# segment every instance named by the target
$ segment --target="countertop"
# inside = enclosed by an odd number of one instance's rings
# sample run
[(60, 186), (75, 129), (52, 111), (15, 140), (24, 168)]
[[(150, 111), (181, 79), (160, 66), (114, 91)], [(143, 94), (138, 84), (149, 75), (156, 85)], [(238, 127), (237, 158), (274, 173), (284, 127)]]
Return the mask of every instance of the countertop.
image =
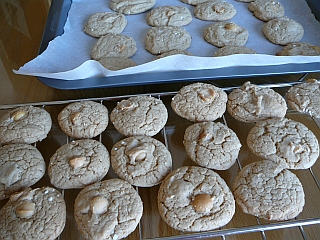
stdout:
[[(0, 75), (0, 105), (68, 100), (95, 98), (136, 94), (167, 92), (173, 92), (177, 91), (189, 82), (184, 82), (165, 84), (157, 84), (137, 86), (76, 90), (60, 90), (49, 87), (40, 82), (36, 77), (20, 75), (16, 75), (12, 70), (17, 69), (24, 64), (37, 56), (50, 6), (50, 0), (34, 0), (30, 1), (16, 0), (2, 0), (0, 3), (0, 26), (1, 31), (0, 38), (0, 52), (1, 56)], [(320, 231), (320, 225), (314, 225), (305, 227), (302, 235), (299, 227), (274, 231), (268, 231), (265, 235), (258, 233), (248, 234), (243, 234), (235, 236), (226, 236), (225, 239), (265, 239), (304, 239), (317, 239)], [(310, 73), (306, 76), (303, 74), (296, 74), (273, 76), (266, 76), (243, 79), (215, 80), (210, 82), (222, 87), (227, 87), (231, 85), (240, 84), (246, 81), (250, 81), (254, 83), (277, 82), (293, 82), (303, 78), (313, 78), (320, 79), (320, 73)], [(302, 217), (320, 217), (320, 208), (318, 203), (319, 191), (313, 196), (309, 196), (306, 204), (315, 206), (307, 209), (312, 214), (304, 213)], [(160, 225), (157, 226), (157, 231), (162, 231), (171, 234), (176, 232), (168, 229), (164, 222), (160, 221)], [(69, 225), (63, 233), (61, 239), (67, 239), (68, 233), (72, 227)], [(319, 163), (312, 169), (316, 175), (320, 176), (320, 165)], [(308, 176), (303, 180), (307, 188), (313, 188), (315, 182), (308, 184)], [(243, 213), (236, 216), (239, 222), (243, 222), (246, 217)], [(312, 127), (316, 129), (319, 139), (319, 128), (312, 122)], [(155, 237), (151, 234), (144, 234), (146, 238)], [(132, 239), (137, 239), (137, 233), (129, 238)], [(78, 237), (74, 237), (71, 239), (78, 239)], [(314, 194), (312, 190), (310, 194)], [(308, 122), (312, 120), (305, 120)]]

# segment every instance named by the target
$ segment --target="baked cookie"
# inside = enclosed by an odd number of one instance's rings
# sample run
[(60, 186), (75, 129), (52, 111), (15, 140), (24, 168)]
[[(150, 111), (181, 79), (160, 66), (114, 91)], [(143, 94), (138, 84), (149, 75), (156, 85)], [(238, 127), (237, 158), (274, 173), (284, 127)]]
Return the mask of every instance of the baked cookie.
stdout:
[(254, 50), (245, 46), (225, 46), (221, 48), (220, 48), (215, 52), (214, 57), (224, 56), (238, 54), (254, 54), (258, 53)]
[(79, 139), (80, 138), (92, 138), (97, 136), (103, 132), (107, 127), (109, 119), (108, 114), (108, 109), (102, 104), (92, 101), (87, 100), (85, 101), (75, 102), (68, 105), (59, 113), (58, 118), (58, 122), (61, 129), (64, 133), (71, 137)]
[(50, 114), (44, 109), (39, 107), (29, 106), (23, 106), (12, 110), (6, 113), (0, 120), (0, 144), (17, 143), (24, 143), (31, 144), (36, 142), (41, 141), (46, 138), (52, 126), (52, 120)]
[(113, 11), (121, 13), (128, 15), (137, 14), (144, 12), (150, 9), (155, 5), (156, 1), (157, 0), (129, 0), (131, 1), (125, 0), (111, 0), (110, 3), (110, 7)]
[(287, 109), (287, 105), (285, 99), (277, 92), (270, 88), (266, 88), (260, 87), (247, 81), (239, 88), (234, 89), (228, 96), (227, 109), (231, 116), (240, 121), (245, 122), (255, 122), (272, 118), (282, 118), (285, 116)]
[(291, 42), (298, 42), (303, 38), (304, 34), (304, 29), (302, 25), (294, 20), (286, 17), (281, 17), (283, 18), (279, 18), (273, 19), (264, 24), (262, 28), (262, 31), (265, 37), (272, 43), (282, 45), (286, 45), (290, 43)]
[(99, 38), (95, 44), (91, 52), (91, 58), (94, 60), (100, 60), (104, 58), (110, 57), (129, 58), (133, 56), (136, 52), (137, 48), (135, 40), (131, 37), (120, 34), (107, 33), (107, 34)]
[(238, 156), (241, 146), (240, 140), (238, 138), (235, 132), (229, 128), (225, 125), (219, 122), (204, 122), (191, 125), (185, 130), (183, 143), (185, 147), (187, 153), (191, 160), (199, 165), (210, 169), (221, 170), (226, 170), (230, 168), (235, 162)]
[(171, 172), (172, 162), (171, 154), (163, 143), (151, 137), (143, 136), (137, 136), (135, 137), (130, 137), (117, 142), (113, 147), (111, 151), (111, 164), (113, 169), (119, 177), (127, 181), (134, 186), (143, 187), (150, 187), (159, 184), (165, 177), (165, 176)]
[(247, 144), (249, 148), (253, 153), (262, 158), (271, 160), (282, 165), (286, 168), (291, 169), (306, 169), (311, 167), (315, 163), (319, 156), (319, 144), (317, 139), (311, 130), (301, 123), (286, 118), (278, 119), (273, 118), (268, 120), (257, 122), (253, 128), (250, 131), (247, 137)]
[(291, 42), (293, 43), (289, 43), (285, 46), (284, 46), (282, 50), (276, 53), (277, 56), (296, 56), (300, 55), (305, 56), (319, 56), (320, 54), (320, 47), (304, 42)]
[(204, 29), (204, 39), (209, 43), (217, 47), (232, 46), (244, 46), (246, 43), (249, 36), (249, 34), (248, 30), (243, 27), (231, 22), (218, 22), (216, 23), (210, 24), (209, 26)]
[(268, 220), (286, 220), (294, 218), (302, 211), (305, 203), (305, 197), (303, 187), (300, 181), (296, 175), (288, 170), (282, 168), (282, 166), (274, 162), (267, 160), (257, 161), (244, 167), (238, 174), (234, 182), (234, 195), (236, 202), (245, 213)]
[(43, 156), (37, 148), (31, 145), (27, 144), (11, 144), (0, 147), (0, 200), (10, 197), (10, 195), (31, 186), (40, 180), (45, 174), (46, 166)]
[(157, 55), (155, 59), (158, 59), (163, 58), (169, 56), (181, 54), (184, 55), (192, 56), (194, 55), (189, 52), (185, 50), (170, 50), (172, 51), (165, 52), (159, 55)]
[(208, 1), (209, 0), (180, 0), (181, 2), (191, 5), (195, 6), (201, 3)]
[(203, 83), (199, 82), (184, 86), (179, 91), (172, 99), (171, 104), (172, 108), (176, 114), (188, 120), (196, 122), (213, 121), (221, 117), (224, 113), (226, 109), (227, 95), (223, 90), (211, 84)]
[(145, 37), (145, 46), (146, 50), (153, 54), (161, 54), (173, 50), (185, 50), (189, 48), (191, 44), (191, 36), (184, 28), (176, 26), (161, 26), (159, 27), (153, 27), (149, 29)]
[(217, 0), (218, 1), (209, 1), (201, 3), (200, 3), (195, 7), (194, 12), (194, 16), (199, 19), (201, 20), (214, 21), (226, 21), (231, 19), (235, 16), (237, 12), (235, 7), (230, 3), (222, 0), (221, 1)]
[(249, 3), (248, 8), (254, 15), (257, 18), (264, 21), (268, 21), (272, 19), (277, 18), (284, 17), (285, 11), (285, 9), (283, 5), (279, 2), (275, 0), (256, 0)]
[(110, 115), (110, 119), (117, 130), (122, 134), (126, 136), (136, 136), (140, 135), (147, 136), (153, 136), (157, 134), (165, 125), (167, 121), (168, 117), (168, 112), (163, 102), (159, 99), (155, 98), (151, 96), (136, 96), (120, 101), (117, 105), (112, 111)]
[(54, 240), (59, 236), (65, 227), (66, 217), (66, 205), (63, 196), (56, 189), (49, 187), (43, 187), (34, 189), (28, 188), (21, 192), (13, 194), (5, 205), (1, 208), (0, 213), (1, 216), (0, 221), (0, 233), (1, 239), (45, 239)]
[(108, 58), (104, 58), (98, 61), (98, 62), (106, 68), (110, 70), (115, 71), (131, 67), (137, 66), (137, 64), (134, 60), (125, 58), (110, 57)]
[(181, 6), (161, 6), (151, 10), (147, 15), (146, 17), (147, 23), (151, 26), (155, 27), (162, 26), (183, 26), (187, 25), (192, 21), (192, 17), (191, 13), (188, 8)]
[(175, 170), (167, 176), (160, 186), (158, 194), (158, 207), (160, 215), (165, 222), (171, 227), (181, 231), (187, 231), (191, 232), (198, 231), (205, 231), (215, 229), (226, 225), (232, 218), (235, 212), (235, 201), (232, 193), (223, 179), (216, 173), (209, 169), (196, 166), (184, 166)]
[(80, 191), (75, 200), (74, 209), (74, 217), (79, 230), (85, 239), (120, 239), (124, 238), (134, 231), (138, 224), (143, 214), (143, 203), (137, 191), (126, 181), (119, 179), (110, 179), (90, 185)]
[(320, 118), (320, 83), (315, 79), (309, 79), (304, 83), (298, 84), (291, 87), (286, 94), (286, 98), (288, 103), (293, 109), (298, 111), (301, 112), (310, 114), (311, 116), (316, 118)]
[(90, 139), (83, 139), (70, 142), (62, 146), (58, 149), (56, 151), (50, 159), (48, 169), (48, 173), (51, 183), (56, 187), (62, 189), (67, 189), (82, 188), (88, 185), (102, 180), (109, 170), (110, 164), (110, 156), (105, 146), (98, 141)]
[(127, 21), (124, 15), (120, 13), (110, 12), (99, 12), (90, 16), (87, 21), (84, 28), (84, 32), (89, 35), (94, 37), (98, 37), (98, 38), (108, 33), (120, 34), (125, 28), (127, 24)]

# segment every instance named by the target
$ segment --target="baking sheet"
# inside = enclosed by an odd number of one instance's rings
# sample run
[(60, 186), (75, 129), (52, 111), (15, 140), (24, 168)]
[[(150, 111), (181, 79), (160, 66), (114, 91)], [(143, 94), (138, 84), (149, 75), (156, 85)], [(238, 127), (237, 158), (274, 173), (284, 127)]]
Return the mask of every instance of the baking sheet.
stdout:
[[(185, 26), (186, 30), (190, 32), (192, 36), (192, 44), (188, 51), (195, 55), (194, 57), (184, 56), (172, 56), (167, 58), (154, 61), (154, 56), (147, 52), (144, 47), (144, 37), (149, 27), (145, 20), (146, 13), (134, 15), (127, 15), (128, 25), (122, 34), (131, 36), (136, 40), (138, 49), (137, 53), (131, 58), (141, 65), (134, 67), (118, 71), (109, 71), (96, 62), (90, 59), (90, 53), (93, 46), (97, 39), (86, 35), (83, 31), (83, 27), (88, 17), (94, 13), (104, 11), (111, 11), (109, 8), (109, 1), (91, 0), (89, 5), (87, 1), (79, 0), (73, 0), (64, 29), (64, 34), (53, 39), (49, 44), (47, 49), (36, 58), (27, 63), (14, 73), (55, 79), (70, 80), (119, 76), (124, 76), (132, 74), (151, 73), (158, 72), (163, 73), (180, 71), (221, 69), (234, 67), (275, 66), (293, 64), (306, 65), (315, 63), (315, 67), (320, 61), (320, 57), (277, 57), (273, 55), (283, 47), (273, 44), (266, 40), (261, 31), (263, 22), (255, 18), (247, 8), (248, 4), (232, 0), (226, 0), (235, 6), (237, 10), (237, 14), (231, 21), (247, 28), (250, 34), (249, 39), (246, 46), (254, 49), (260, 54), (252, 55), (237, 55), (215, 58), (211, 57), (217, 49), (203, 40), (203, 29), (212, 22), (198, 20), (195, 17), (190, 25)], [(314, 32), (320, 32), (320, 24), (315, 18), (305, 0), (282, 0), (281, 2), (284, 6), (286, 10), (286, 16), (295, 20), (302, 24), (305, 30), (304, 38), (301, 41), (309, 42), (315, 45), (320, 45), (320, 39), (315, 36)], [(183, 3), (178, 0), (163, 0), (156, 3), (155, 7), (165, 5), (180, 5), (188, 7), (193, 15), (194, 7)]]

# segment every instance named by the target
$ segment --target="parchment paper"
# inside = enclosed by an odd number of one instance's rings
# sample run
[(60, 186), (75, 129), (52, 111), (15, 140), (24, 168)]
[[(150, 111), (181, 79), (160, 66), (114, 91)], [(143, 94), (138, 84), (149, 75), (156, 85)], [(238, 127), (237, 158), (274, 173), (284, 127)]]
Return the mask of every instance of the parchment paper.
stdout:
[[(144, 49), (144, 39), (147, 32), (150, 27), (145, 20), (147, 12), (135, 15), (126, 15), (128, 24), (122, 34), (133, 37), (137, 44), (138, 51), (132, 58), (139, 66), (117, 71), (111, 71), (103, 67), (97, 62), (90, 59), (90, 52), (97, 39), (84, 33), (83, 28), (89, 16), (97, 12), (113, 11), (109, 8), (109, 0), (73, 0), (64, 29), (64, 34), (53, 39), (43, 53), (13, 72), (19, 74), (46, 77), (55, 79), (74, 80), (95, 77), (102, 77), (120, 75), (127, 75), (136, 73), (181, 70), (195, 70), (221, 68), (233, 66), (263, 66), (278, 65), (290, 63), (307, 63), (320, 61), (320, 56), (304, 57), (306, 56), (288, 57), (275, 56), (275, 53), (281, 50), (283, 46), (272, 44), (265, 38), (261, 30), (264, 22), (255, 18), (248, 8), (248, 3), (239, 2), (235, 0), (224, 0), (233, 4), (237, 11), (236, 16), (231, 21), (248, 29), (249, 37), (246, 46), (255, 50), (259, 54), (251, 55), (236, 55), (221, 57), (212, 57), (217, 48), (206, 42), (203, 38), (203, 29), (214, 22), (198, 20), (194, 16), (191, 23), (184, 27), (192, 35), (192, 44), (188, 51), (194, 55), (193, 57), (181, 55), (164, 58), (154, 61), (155, 57)], [(286, 16), (299, 22), (304, 27), (304, 36), (301, 41), (320, 46), (320, 39), (318, 35), (320, 31), (320, 24), (315, 18), (305, 0), (280, 0), (286, 11)], [(193, 16), (194, 6), (183, 3), (179, 0), (158, 0), (154, 7), (168, 5), (188, 7)]]

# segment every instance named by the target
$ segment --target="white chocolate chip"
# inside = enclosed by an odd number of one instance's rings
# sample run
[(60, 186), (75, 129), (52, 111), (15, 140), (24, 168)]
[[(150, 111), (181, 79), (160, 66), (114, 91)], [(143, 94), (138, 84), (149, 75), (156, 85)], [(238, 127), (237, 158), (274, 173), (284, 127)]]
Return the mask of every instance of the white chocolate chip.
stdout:
[(237, 32), (238, 30), (239, 32), (239, 28), (236, 24), (232, 23), (229, 23), (225, 25), (225, 28), (231, 31)]
[(20, 110), (15, 112), (14, 112), (11, 117), (15, 120), (13, 121), (18, 121), (25, 116), (27, 112), (22, 110)]
[(213, 89), (209, 88), (207, 89), (205, 89), (199, 92), (199, 95), (202, 100), (206, 102), (212, 102), (214, 100), (215, 96), (215, 91)]
[(28, 218), (32, 216), (34, 214), (35, 210), (35, 203), (29, 202), (25, 202), (23, 203), (17, 207), (16, 211), (16, 215), (20, 218)]
[(127, 100), (123, 100), (117, 104), (117, 108), (120, 110), (129, 110), (134, 108), (138, 105), (137, 104), (131, 101)]
[(196, 212), (205, 213), (210, 211), (210, 208), (211, 210), (213, 206), (213, 202), (211, 196), (208, 194), (198, 194), (194, 199), (192, 202), (192, 204)]
[(92, 213), (99, 215), (104, 214), (107, 210), (107, 208), (109, 204), (107, 199), (101, 196), (98, 196), (92, 199), (90, 204)]
[(71, 159), (70, 158), (69, 163), (73, 169), (76, 169), (82, 167), (86, 164), (87, 160), (86, 162), (86, 157), (76, 157)]

